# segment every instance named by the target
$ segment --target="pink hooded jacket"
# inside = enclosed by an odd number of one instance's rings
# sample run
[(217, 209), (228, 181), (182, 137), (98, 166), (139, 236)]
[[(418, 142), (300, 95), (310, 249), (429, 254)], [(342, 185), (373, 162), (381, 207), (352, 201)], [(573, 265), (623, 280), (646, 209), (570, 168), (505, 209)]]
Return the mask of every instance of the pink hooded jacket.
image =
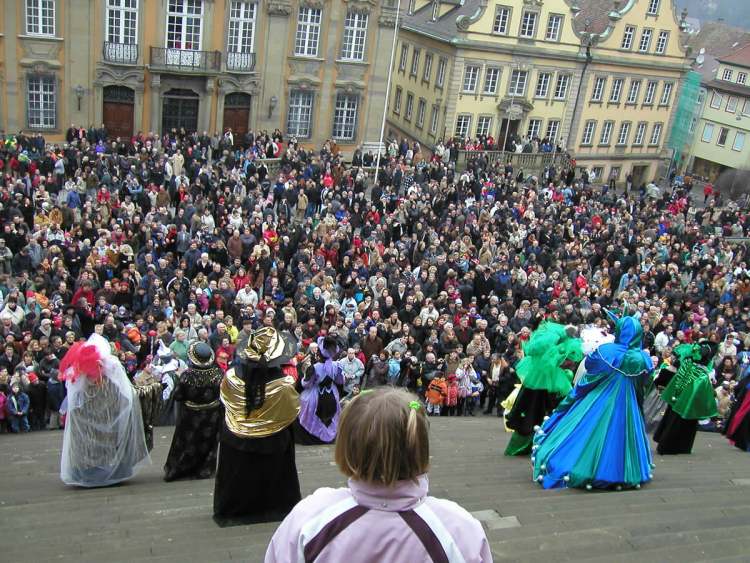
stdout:
[(416, 563), (422, 562), (479, 563), (492, 562), (492, 556), (482, 525), (464, 509), (454, 502), (428, 496), (428, 475), (421, 475), (417, 481), (401, 481), (391, 487), (372, 485), (349, 479), (349, 488), (321, 488), (301, 501), (283, 521), (272, 538), (265, 556), (265, 563), (291, 563), (355, 561), (359, 563), (401, 562)]

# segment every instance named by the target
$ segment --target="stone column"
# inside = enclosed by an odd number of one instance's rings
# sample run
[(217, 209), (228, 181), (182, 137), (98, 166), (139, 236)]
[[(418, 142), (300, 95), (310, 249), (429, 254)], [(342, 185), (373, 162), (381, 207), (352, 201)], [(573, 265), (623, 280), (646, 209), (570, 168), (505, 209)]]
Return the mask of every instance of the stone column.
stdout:
[[(143, 118), (144, 100), (144, 86), (142, 82), (137, 86), (135, 87), (134, 106), (134, 135), (140, 130), (144, 130)], [(101, 108), (101, 103), (99, 107)]]
[[(285, 74), (287, 50), (292, 48), (287, 46), (287, 40), (289, 36), (290, 16), (292, 12), (292, 6), (290, 0), (270, 0), (267, 5), (268, 24), (264, 50), (265, 56), (259, 74), (264, 78), (256, 101), (254, 97), (254, 105), (251, 117), (252, 128), (272, 130), (282, 126), (282, 118), (285, 112), (286, 96)], [(270, 117), (268, 111), (271, 97), (275, 95), (278, 101)], [(286, 47), (279, 49), (279, 44)]]
[(150, 89), (151, 95), (150, 119), (149, 130), (157, 134), (162, 133), (161, 128), (161, 113), (162, 109), (161, 100), (161, 76), (157, 74), (153, 74), (151, 77)]
[[(370, 65), (370, 70), (366, 96), (367, 100), (367, 114), (362, 116), (362, 126), (358, 136), (360, 142), (369, 145), (379, 143), (384, 109), (388, 102), (390, 93), (386, 91), (393, 37), (395, 31), (395, 10), (384, 5), (377, 22), (377, 27), (370, 25), (370, 31), (376, 31), (376, 40), (371, 43), (372, 49), (367, 55)], [(425, 118), (427, 122), (430, 113)]]
[(22, 2), (3, 2), (3, 17), (5, 22), (4, 49), (5, 60), (3, 69), (5, 86), (7, 115), (5, 119), (5, 128), (8, 133), (17, 132), (22, 128), (20, 116), (25, 114), (25, 104), (20, 98), (20, 78), (18, 74), (17, 39), (17, 34), (12, 32), (13, 28), (12, 22), (21, 22), (21, 17), (17, 12), (24, 9)]

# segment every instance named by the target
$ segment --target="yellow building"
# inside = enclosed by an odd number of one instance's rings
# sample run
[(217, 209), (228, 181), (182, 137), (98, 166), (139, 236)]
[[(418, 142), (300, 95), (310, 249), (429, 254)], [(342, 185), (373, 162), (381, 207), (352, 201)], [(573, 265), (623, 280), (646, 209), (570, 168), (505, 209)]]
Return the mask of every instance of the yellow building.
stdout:
[(633, 0), (619, 2), (548, 0), (464, 0), (413, 0), (400, 28), (388, 113), (389, 134), (415, 139), (428, 148), (442, 138), (492, 135), (502, 147), (507, 136), (548, 138), (572, 154), (579, 166), (593, 169), (599, 178), (615, 177), (621, 182), (631, 173), (635, 183), (655, 178), (669, 157), (664, 145), (681, 79), (689, 66), (680, 39), (680, 25), (671, 0)]
[(378, 55), (389, 50), (395, 26), (395, 3), (363, 0), (1, 0), (0, 13), (0, 130), (42, 132), (49, 141), (60, 141), (70, 123), (87, 126), (105, 124), (111, 136), (129, 136), (139, 132), (160, 132), (175, 127), (212, 133), (231, 126), (236, 135), (251, 129), (281, 129), (316, 147), (333, 136), (344, 149), (379, 141), (388, 59)]

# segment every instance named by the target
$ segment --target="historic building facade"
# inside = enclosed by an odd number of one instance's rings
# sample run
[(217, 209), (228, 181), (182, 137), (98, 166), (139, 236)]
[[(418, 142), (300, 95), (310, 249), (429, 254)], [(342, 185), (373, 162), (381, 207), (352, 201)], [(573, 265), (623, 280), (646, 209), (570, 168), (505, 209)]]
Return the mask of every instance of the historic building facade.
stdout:
[(161, 132), (174, 127), (213, 133), (231, 126), (236, 135), (251, 129), (283, 129), (314, 147), (333, 137), (345, 149), (379, 140), (384, 100), (388, 59), (379, 55), (390, 50), (395, 24), (395, 2), (370, 0), (5, 0), (0, 5), (0, 130), (42, 132), (48, 140), (61, 140), (69, 124), (105, 124), (111, 135), (128, 136), (141, 131)]
[(548, 138), (565, 148), (581, 166), (595, 170), (598, 178), (623, 180), (631, 173), (635, 183), (652, 179), (665, 170), (670, 156), (664, 146), (672, 116), (672, 107), (689, 64), (681, 40), (681, 25), (671, 0), (632, 0), (608, 3), (609, 9), (602, 11), (602, 2), (591, 0), (464, 0), (411, 0), (399, 32), (388, 111), (389, 134), (407, 137), (431, 147), (441, 138), (492, 135), (502, 147), (507, 135)]

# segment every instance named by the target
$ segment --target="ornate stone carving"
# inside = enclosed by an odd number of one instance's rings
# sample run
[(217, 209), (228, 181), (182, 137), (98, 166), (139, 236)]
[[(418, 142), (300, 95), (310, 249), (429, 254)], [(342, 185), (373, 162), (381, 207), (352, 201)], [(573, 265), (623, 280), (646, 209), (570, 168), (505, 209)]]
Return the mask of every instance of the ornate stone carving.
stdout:
[[(143, 69), (103, 64), (101, 63), (96, 66), (93, 85), (97, 86), (118, 85), (125, 85), (143, 93), (145, 79)], [(160, 80), (159, 75), (153, 75), (151, 83), (153, 87), (155, 79)]]
[(272, 0), (268, 2), (267, 9), (269, 15), (274, 16), (278, 16), (285, 17), (290, 15), (292, 10), (291, 3), (284, 0)]
[(256, 78), (250, 78), (244, 79), (241, 77), (237, 77), (228, 75), (217, 80), (219, 93), (223, 95), (232, 92), (243, 92), (252, 95), (257, 95), (260, 90), (260, 81)]
[(485, 12), (488, 4), (488, 0), (480, 0), (478, 7), (472, 15), (461, 15), (456, 20), (456, 25), (459, 31), (467, 31), (470, 26), (478, 22)]
[(378, 23), (380, 27), (387, 27), (391, 28), (395, 27), (396, 23), (396, 19), (395, 12), (387, 11), (386, 13), (385, 11), (378, 17)]
[(290, 77), (288, 80), (288, 84), (296, 89), (303, 90), (317, 90), (321, 83), (319, 80), (313, 79), (309, 77)]
[(23, 38), (19, 41), (23, 49), (23, 53), (19, 63), (22, 66), (30, 67), (37, 64), (44, 64), (47, 69), (58, 69), (62, 66), (59, 60), (59, 53), (64, 43), (60, 41), (43, 40)]
[(343, 0), (348, 6), (348, 10), (364, 14), (369, 14), (376, 5), (376, 2), (373, 0)]
[(340, 91), (348, 94), (359, 93), (365, 90), (366, 86), (363, 82), (353, 81), (338, 81), (338, 79), (335, 83), (336, 89)]
[(323, 9), (324, 7), (324, 0), (301, 0), (300, 5), (306, 7), (312, 8), (315, 9)]

